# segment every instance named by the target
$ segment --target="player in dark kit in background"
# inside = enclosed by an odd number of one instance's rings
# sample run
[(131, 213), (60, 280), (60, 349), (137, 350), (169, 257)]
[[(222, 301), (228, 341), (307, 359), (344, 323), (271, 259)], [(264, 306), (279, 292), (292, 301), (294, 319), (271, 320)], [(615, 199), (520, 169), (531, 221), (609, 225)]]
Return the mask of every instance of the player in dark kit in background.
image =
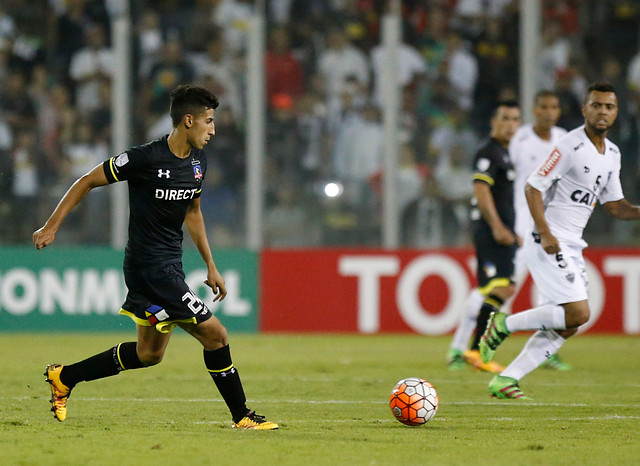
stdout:
[(178, 325), (203, 344), (205, 364), (231, 413), (234, 427), (264, 430), (278, 429), (278, 425), (247, 409), (245, 396), (239, 375), (232, 362), (226, 329), (187, 285), (182, 267), (182, 227), (184, 223), (207, 267), (207, 285), (214, 291), (214, 302), (226, 297), (225, 283), (213, 260), (200, 207), (201, 188), (207, 165), (203, 148), (215, 134), (214, 116), (218, 103), (217, 97), (202, 87), (178, 86), (171, 94), (170, 112), (174, 128), (169, 135), (141, 146), (134, 147), (106, 161), (77, 180), (65, 194), (44, 226), (32, 234), (35, 248), (41, 249), (51, 244), (64, 218), (92, 189), (119, 181), (128, 181), (130, 205), (129, 234), (123, 268), (128, 294), (120, 312), (135, 320), (138, 335), (137, 342), (125, 342), (73, 365), (48, 364), (44, 373), (52, 391), (52, 410), (59, 421), (66, 420), (67, 402), (72, 389), (80, 382), (94, 380), (118, 374), (122, 371), (151, 366), (161, 362), (173, 329)]
[[(515, 216), (513, 202), (513, 187), (515, 174), (508, 150), (509, 142), (520, 125), (520, 111), (516, 101), (503, 101), (498, 104), (491, 118), (491, 138), (477, 153), (474, 162), (474, 195), (471, 212), (474, 244), (476, 250), (478, 286), (469, 296), (468, 308), (450, 346), (448, 357), (448, 365), (453, 369), (461, 368), (466, 363), (479, 370), (491, 372), (499, 372), (504, 368), (493, 361), (482, 363), (478, 349), (479, 342), (491, 313), (498, 311), (506, 299), (514, 294), (515, 288), (512, 276), (514, 272), (514, 259), (520, 240), (514, 232)], [(462, 325), (472, 325), (475, 321), (476, 331), (469, 350), (465, 350), (467, 343), (460, 335), (465, 335), (464, 339), (468, 338), (469, 333), (462, 329)]]

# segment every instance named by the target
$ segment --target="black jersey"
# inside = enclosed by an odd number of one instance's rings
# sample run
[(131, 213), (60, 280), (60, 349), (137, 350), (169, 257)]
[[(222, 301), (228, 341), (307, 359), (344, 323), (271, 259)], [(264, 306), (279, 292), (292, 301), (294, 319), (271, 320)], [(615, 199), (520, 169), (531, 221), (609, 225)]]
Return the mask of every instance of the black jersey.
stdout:
[[(514, 228), (515, 214), (513, 199), (515, 172), (509, 154), (508, 149), (503, 146), (495, 139), (491, 138), (477, 153), (475, 157), (473, 170), (474, 170), (473, 180), (485, 182), (489, 185), (498, 214), (505, 226), (511, 230)], [(490, 228), (488, 224), (482, 217), (477, 205), (477, 200), (474, 196), (472, 200), (471, 218), (474, 222), (474, 228), (490, 232)]]
[(126, 180), (128, 184), (130, 213), (129, 222), (129, 237), (125, 252), (124, 267), (157, 267), (181, 261), (182, 255), (183, 226), (188, 206), (192, 200), (200, 197), (202, 184), (206, 170), (206, 157), (204, 151), (192, 149), (188, 157), (180, 159), (170, 151), (166, 135), (162, 138), (130, 149), (115, 157), (110, 158), (103, 163), (103, 168), (109, 183)]

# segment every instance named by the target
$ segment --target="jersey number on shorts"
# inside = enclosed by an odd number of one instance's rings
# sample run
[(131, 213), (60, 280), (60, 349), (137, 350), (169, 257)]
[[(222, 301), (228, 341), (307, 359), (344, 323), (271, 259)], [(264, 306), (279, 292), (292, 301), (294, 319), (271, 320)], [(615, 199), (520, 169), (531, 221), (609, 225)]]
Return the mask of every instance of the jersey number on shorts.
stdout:
[(188, 301), (187, 305), (194, 314), (198, 314), (204, 308), (204, 303), (196, 296), (190, 292), (186, 292), (182, 297), (182, 301)]

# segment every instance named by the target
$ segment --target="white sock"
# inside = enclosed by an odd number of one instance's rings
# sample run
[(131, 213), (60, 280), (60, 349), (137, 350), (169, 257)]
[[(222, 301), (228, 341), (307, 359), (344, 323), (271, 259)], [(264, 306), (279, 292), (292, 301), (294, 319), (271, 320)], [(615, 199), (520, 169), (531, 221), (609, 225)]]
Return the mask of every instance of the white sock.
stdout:
[(538, 367), (555, 353), (556, 353), (566, 340), (553, 330), (537, 331), (530, 338), (520, 353), (508, 366), (500, 375), (513, 378), (519, 380), (526, 375)]
[(485, 298), (483, 294), (478, 289), (474, 289), (469, 295), (466, 304), (465, 311), (455, 332), (449, 348), (453, 350), (465, 351), (467, 348), (472, 334), (476, 326), (477, 317), (482, 306)]
[(510, 315), (506, 318), (505, 323), (509, 331), (512, 332), (523, 330), (549, 330), (551, 329), (562, 330), (566, 329), (565, 315), (565, 311), (563, 307), (558, 305), (547, 304), (536, 308)]

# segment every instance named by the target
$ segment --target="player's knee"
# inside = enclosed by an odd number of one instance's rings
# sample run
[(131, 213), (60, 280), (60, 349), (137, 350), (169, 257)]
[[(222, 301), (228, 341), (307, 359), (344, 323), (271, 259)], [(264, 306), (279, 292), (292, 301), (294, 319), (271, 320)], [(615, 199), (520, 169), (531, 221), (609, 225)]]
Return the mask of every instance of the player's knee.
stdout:
[(138, 349), (138, 357), (142, 364), (146, 366), (151, 366), (159, 364), (162, 360), (164, 355), (164, 349), (159, 350), (147, 349)]
[(578, 327), (587, 323), (590, 317), (590, 310), (586, 303), (573, 303), (569, 306), (565, 306), (565, 323), (567, 329), (575, 329)]
[(216, 318), (212, 318), (204, 323), (199, 330), (199, 335), (196, 336), (207, 350), (216, 349), (228, 345), (228, 335), (226, 327)]

